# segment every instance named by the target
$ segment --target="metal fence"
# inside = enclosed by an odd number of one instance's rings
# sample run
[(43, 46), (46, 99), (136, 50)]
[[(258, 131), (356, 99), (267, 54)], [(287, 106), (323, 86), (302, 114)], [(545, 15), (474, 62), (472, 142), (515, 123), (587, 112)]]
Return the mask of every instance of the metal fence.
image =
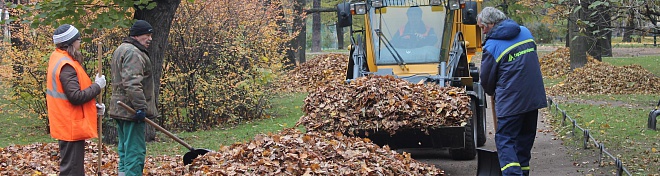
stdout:
[(556, 116), (558, 112), (562, 116), (561, 125), (565, 127), (567, 120), (571, 122), (572, 126), (572, 130), (571, 131), (572, 137), (576, 137), (576, 129), (582, 130), (582, 143), (584, 149), (588, 149), (590, 145), (589, 144), (591, 140), (595, 147), (599, 149), (599, 156), (598, 163), (599, 167), (602, 166), (603, 160), (603, 155), (605, 155), (611, 159), (614, 160), (616, 169), (616, 175), (619, 176), (623, 175), (624, 173), (631, 176), (631, 174), (623, 165), (621, 160), (610, 153), (606, 149), (605, 145), (599, 142), (591, 136), (589, 129), (581, 128), (577, 123), (575, 119), (567, 115), (566, 111), (561, 109), (557, 103), (555, 103), (551, 97), (548, 97), (549, 108), (551, 113)]

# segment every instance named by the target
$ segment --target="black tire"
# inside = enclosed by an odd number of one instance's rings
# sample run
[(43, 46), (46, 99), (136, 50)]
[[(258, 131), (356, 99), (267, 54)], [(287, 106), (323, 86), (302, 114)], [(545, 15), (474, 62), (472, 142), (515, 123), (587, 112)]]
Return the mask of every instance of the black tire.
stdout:
[[(476, 155), (476, 147), (475, 142), (476, 136), (473, 132), (475, 129), (472, 124), (474, 120), (471, 120), (465, 127), (465, 148), (457, 149), (450, 149), (449, 152), (453, 160), (471, 160), (475, 159)], [(473, 118), (477, 117), (474, 114), (472, 118)]]
[[(479, 147), (484, 146), (487, 140), (486, 134), (487, 132), (486, 127), (486, 123), (485, 106), (478, 106), (476, 105), (478, 100), (475, 100), (473, 105), (475, 105), (472, 107), (477, 107), (475, 112), (476, 112), (477, 123), (478, 125), (477, 142), (477, 146)], [(486, 97), (485, 95), (482, 97)]]

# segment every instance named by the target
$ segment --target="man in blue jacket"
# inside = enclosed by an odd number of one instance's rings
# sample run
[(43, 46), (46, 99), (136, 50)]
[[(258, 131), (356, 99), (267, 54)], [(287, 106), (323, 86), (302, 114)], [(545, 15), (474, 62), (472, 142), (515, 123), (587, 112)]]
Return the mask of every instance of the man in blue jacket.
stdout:
[(502, 175), (529, 175), (530, 166), (531, 150), (535, 139), (538, 115), (538, 109), (546, 107), (547, 103), (535, 42), (531, 32), (525, 27), (508, 18), (504, 13), (494, 7), (486, 7), (478, 14), (477, 23), (486, 35), (483, 50), (480, 79), (486, 93), (494, 97), (496, 103), (495, 108), (498, 122), (495, 138)]

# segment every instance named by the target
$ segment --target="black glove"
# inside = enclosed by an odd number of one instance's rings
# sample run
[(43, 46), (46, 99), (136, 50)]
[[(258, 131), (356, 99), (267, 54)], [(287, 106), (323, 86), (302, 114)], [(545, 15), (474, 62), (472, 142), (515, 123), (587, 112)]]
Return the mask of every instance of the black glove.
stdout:
[(134, 118), (139, 121), (145, 120), (143, 119), (146, 117), (146, 113), (142, 110), (137, 110), (135, 116), (132, 118)]

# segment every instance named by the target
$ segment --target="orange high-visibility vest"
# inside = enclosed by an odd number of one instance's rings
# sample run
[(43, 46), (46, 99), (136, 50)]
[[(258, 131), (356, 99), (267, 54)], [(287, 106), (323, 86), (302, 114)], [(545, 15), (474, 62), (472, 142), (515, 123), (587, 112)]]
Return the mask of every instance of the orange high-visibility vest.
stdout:
[(69, 102), (65, 94), (60, 78), (60, 74), (62, 67), (66, 64), (71, 65), (76, 71), (81, 91), (92, 85), (92, 82), (82, 66), (78, 62), (73, 60), (71, 56), (64, 50), (56, 49), (51, 55), (49, 62), (46, 79), (47, 88), (46, 97), (49, 122), (50, 122), (50, 132), (52, 137), (59, 140), (68, 141), (78, 141), (98, 137), (97, 128), (97, 111), (94, 100), (85, 103), (81, 105), (74, 105)]

